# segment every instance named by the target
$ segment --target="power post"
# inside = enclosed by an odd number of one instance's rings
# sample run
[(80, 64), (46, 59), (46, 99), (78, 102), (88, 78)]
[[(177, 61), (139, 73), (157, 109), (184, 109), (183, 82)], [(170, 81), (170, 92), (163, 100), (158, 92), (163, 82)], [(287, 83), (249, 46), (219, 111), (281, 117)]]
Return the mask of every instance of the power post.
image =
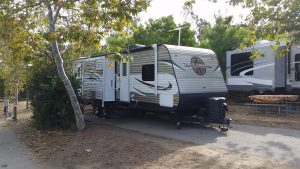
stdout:
[(17, 106), (15, 105), (13, 109), (13, 120), (16, 121), (17, 121)]

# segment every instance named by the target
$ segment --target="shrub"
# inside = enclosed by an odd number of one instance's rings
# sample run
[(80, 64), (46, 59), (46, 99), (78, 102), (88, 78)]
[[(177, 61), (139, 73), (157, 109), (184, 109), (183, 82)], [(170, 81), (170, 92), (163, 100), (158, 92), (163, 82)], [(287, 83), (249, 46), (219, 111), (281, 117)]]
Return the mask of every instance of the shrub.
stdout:
[[(46, 62), (42, 64), (36, 64), (31, 70), (30, 87), (30, 91), (32, 99), (31, 104), (33, 108), (33, 124), (36, 128), (45, 130), (54, 129), (67, 129), (75, 126), (75, 118), (71, 104), (68, 96), (64, 86), (62, 82), (56, 72), (56, 68), (54, 63), (47, 64)], [(78, 83), (73, 76), (69, 76), (72, 83), (75, 90), (79, 84)]]

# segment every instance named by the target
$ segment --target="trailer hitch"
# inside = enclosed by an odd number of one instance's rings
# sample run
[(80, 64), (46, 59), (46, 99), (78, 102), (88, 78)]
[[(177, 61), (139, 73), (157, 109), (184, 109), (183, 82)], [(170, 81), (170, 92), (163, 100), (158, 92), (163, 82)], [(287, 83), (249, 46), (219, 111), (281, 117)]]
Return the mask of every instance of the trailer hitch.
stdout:
[(232, 119), (231, 119), (227, 117), (225, 117), (223, 123), (221, 124), (219, 124), (219, 128), (221, 132), (227, 132), (230, 126), (230, 123)]

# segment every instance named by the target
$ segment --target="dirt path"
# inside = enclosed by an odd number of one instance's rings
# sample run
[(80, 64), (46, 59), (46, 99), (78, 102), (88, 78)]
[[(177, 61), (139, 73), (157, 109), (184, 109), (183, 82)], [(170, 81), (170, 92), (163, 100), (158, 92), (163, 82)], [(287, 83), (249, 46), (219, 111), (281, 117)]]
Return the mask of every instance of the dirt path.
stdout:
[(37, 168), (37, 167), (34, 160), (33, 162), (33, 158), (31, 154), (27, 151), (26, 150), (24, 143), (20, 142), (15, 133), (13, 130), (7, 127), (1, 127), (0, 125), (0, 168), (12, 169), (16, 169), (20, 168), (25, 169), (33, 169)]

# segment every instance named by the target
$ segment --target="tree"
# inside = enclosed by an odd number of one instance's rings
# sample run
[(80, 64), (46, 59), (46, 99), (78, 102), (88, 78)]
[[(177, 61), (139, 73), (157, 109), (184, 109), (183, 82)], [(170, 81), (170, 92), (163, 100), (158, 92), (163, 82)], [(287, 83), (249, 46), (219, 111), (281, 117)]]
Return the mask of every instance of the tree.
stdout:
[(176, 25), (176, 24), (173, 17), (172, 16), (168, 16), (166, 17), (162, 17), (158, 19), (155, 20), (151, 19), (144, 25), (139, 25), (136, 32), (134, 32), (133, 37), (131, 41), (131, 43), (135, 43), (147, 45), (156, 44), (170, 44), (177, 45), (178, 43), (178, 31), (174, 30), (177, 27), (184, 27), (181, 32), (181, 45), (186, 46), (194, 46), (196, 43), (194, 36), (195, 38), (195, 32), (191, 30), (191, 25), (188, 23), (184, 23), (180, 25)]
[(282, 37), (285, 33), (289, 39), (295, 41), (300, 41), (300, 17), (299, 19), (300, 1), (298, 0), (266, 0), (262, 1), (258, 0), (230, 0), (230, 5), (241, 5), (246, 8), (250, 8), (251, 12), (250, 16), (248, 16), (248, 25), (253, 27), (259, 37), (263, 37), (267, 39), (275, 40)]
[(196, 0), (186, 0), (184, 6), (184, 10), (186, 15), (191, 17), (196, 23), (198, 31), (198, 37), (200, 42), (198, 47), (208, 48), (213, 50), (216, 54), (218, 58), (220, 66), (225, 78), (226, 72), (225, 74), (226, 68), (226, 52), (237, 48), (241, 48), (242, 44), (246, 42), (249, 36), (248, 30), (246, 29), (244, 25), (232, 25), (233, 16), (224, 17), (220, 16), (215, 16), (215, 23), (212, 25), (208, 22), (196, 14), (193, 8), (194, 3), (195, 4)]
[[(252, 46), (254, 41), (261, 39), (273, 40), (277, 41), (281, 40), (285, 41), (298, 42), (300, 41), (300, 17), (299, 19), (300, 1), (298, 0), (263, 0), (265, 1), (257, 0), (228, 0), (229, 4), (235, 6), (240, 5), (245, 8), (249, 8), (251, 11), (250, 15), (246, 18), (246, 23), (249, 29), (249, 34), (251, 34), (247, 43), (246, 42), (246, 46)], [(192, 7), (195, 3), (196, 0), (187, 0), (185, 3), (185, 7), (187, 11), (191, 11)], [(209, 0), (214, 2), (218, 0)], [(288, 43), (289, 46), (292, 43)]]
[(7, 96), (11, 96), (11, 95), (15, 94), (15, 100), (17, 103), (18, 93), (18, 89), (22, 88), (25, 81), (26, 61), (28, 61), (32, 51), (31, 47), (29, 43), (29, 35), (24, 28), (23, 29), (24, 24), (23, 20), (17, 20), (13, 17), (4, 15), (0, 13), (1, 22), (0, 23), (0, 42), (1, 46), (0, 51), (0, 59), (2, 63), (0, 75), (5, 79), (5, 92)]
[(242, 44), (247, 40), (248, 34), (247, 30), (243, 27), (239, 25), (231, 25), (232, 21), (232, 16), (228, 17), (216, 16), (215, 19), (215, 24), (212, 26), (209, 24), (205, 26), (201, 29), (201, 37), (199, 46), (204, 48), (208, 48), (213, 50), (216, 54), (218, 58), (220, 65), (224, 75), (225, 75), (226, 65), (226, 52), (232, 50), (239, 48), (241, 43)]
[(116, 52), (120, 52), (127, 48), (130, 44), (131, 37), (129, 36), (130, 37), (123, 36), (119, 34), (115, 34), (110, 36), (106, 39), (107, 44), (106, 47), (106, 49), (103, 49), (107, 52), (106, 53)]
[(13, 0), (3, 0), (0, 5), (1, 15), (14, 17), (17, 20), (23, 20), (30, 26), (28, 32), (31, 34), (39, 33), (44, 35), (44, 39), (51, 48), (51, 53), (55, 61), (57, 72), (65, 87), (72, 105), (73, 110), (76, 118), (76, 122), (78, 130), (84, 129), (85, 127), (83, 116), (75, 93), (70, 81), (65, 72), (63, 56), (64, 51), (76, 50), (81, 51), (82, 47), (89, 45), (95, 48), (99, 46), (101, 39), (107, 35), (110, 30), (124, 31), (124, 27), (130, 26), (135, 16), (149, 5), (149, 0), (126, 0), (122, 1), (110, 0), (68, 0), (64, 1), (58, 0)]

